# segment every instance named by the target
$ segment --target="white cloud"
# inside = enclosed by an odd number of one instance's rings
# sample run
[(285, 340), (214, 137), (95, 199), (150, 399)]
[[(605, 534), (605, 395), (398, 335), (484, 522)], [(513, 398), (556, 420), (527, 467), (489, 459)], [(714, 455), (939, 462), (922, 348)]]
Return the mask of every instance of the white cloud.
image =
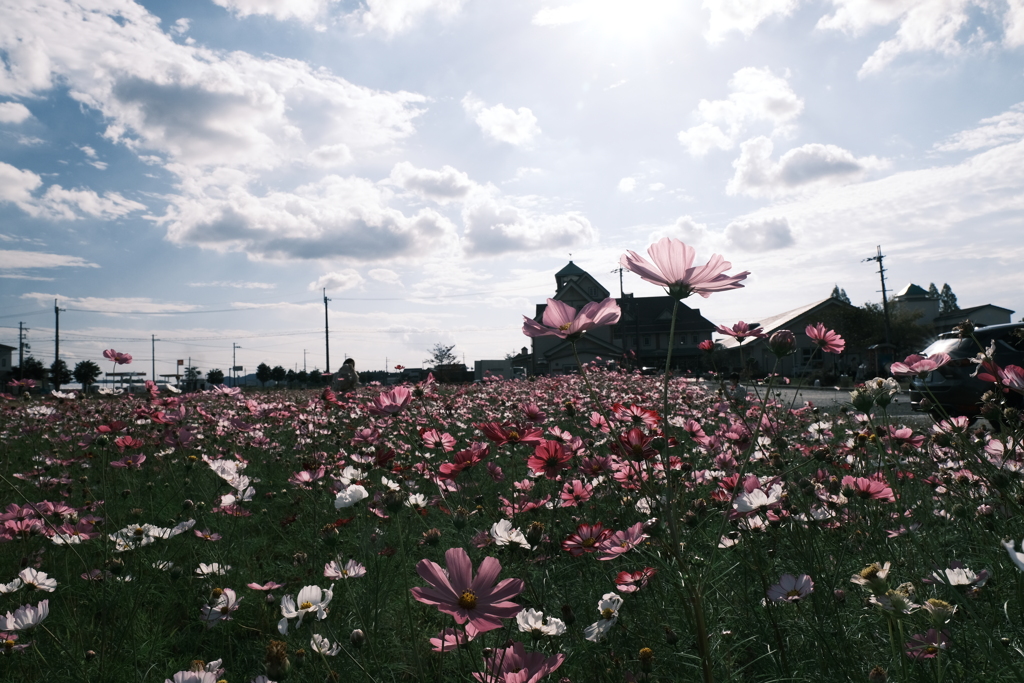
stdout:
[(32, 251), (8, 250), (0, 250), (0, 269), (13, 269), (17, 270), (41, 268), (74, 267), (80, 267), (99, 268), (97, 264), (89, 262), (80, 257)]
[(556, 7), (543, 7), (534, 14), (532, 21), (534, 25), (547, 27), (552, 26), (559, 26), (583, 22), (590, 16), (590, 8), (587, 3), (580, 2)]
[(76, 309), (116, 314), (135, 313), (171, 313), (195, 310), (197, 306), (189, 304), (161, 303), (154, 301), (150, 298), (136, 297), (118, 297), (112, 298), (90, 297), (69, 297), (57, 294), (33, 292), (20, 295), (22, 299), (36, 300), (44, 303), (59, 299), (62, 306), (72, 309)]
[(648, 240), (652, 244), (665, 237), (675, 238), (689, 245), (694, 246), (709, 243), (709, 232), (706, 224), (699, 223), (689, 215), (684, 215), (668, 226), (658, 228), (649, 235)]
[(343, 291), (357, 287), (366, 281), (358, 272), (353, 269), (344, 269), (340, 271), (333, 271), (320, 276), (316, 281), (309, 284), (308, 289), (312, 291), (320, 290), (325, 288), (329, 291)]
[(304, 159), (312, 152), (346, 144), (353, 154), (390, 147), (413, 132), (413, 120), (421, 111), (422, 96), (405, 92), (385, 92), (358, 86), (298, 60), (221, 51), (177, 43), (170, 34), (162, 32), (157, 18), (129, 0), (110, 0), (102, 11), (54, 0), (10, 4), (0, 31), (0, 51), (7, 51), (0, 77), (0, 94), (29, 95), (48, 89), (55, 78), (67, 84), (72, 96), (83, 105), (99, 112), (109, 122), (105, 136), (142, 154), (157, 154), (176, 162), (199, 166), (231, 165), (253, 169), (268, 169)]
[(778, 217), (765, 219), (738, 221), (729, 224), (725, 230), (725, 238), (727, 246), (741, 251), (756, 252), (772, 251), (792, 245), (795, 241), (786, 217)]
[(729, 195), (772, 196), (796, 192), (811, 187), (815, 188), (852, 181), (860, 178), (867, 171), (886, 167), (886, 162), (873, 156), (858, 158), (848, 151), (834, 145), (808, 144), (789, 150), (776, 162), (772, 161), (773, 142), (764, 136), (745, 141), (741, 146), (741, 156), (733, 162), (735, 174), (726, 187)]
[[(330, 0), (213, 0), (214, 3), (229, 10), (238, 17), (244, 17), (252, 15), (269, 15), (279, 20), (295, 19), (306, 22), (313, 22), (327, 6)], [(186, 23), (185, 30), (189, 27)]]
[(390, 181), (399, 187), (423, 197), (443, 204), (464, 199), (472, 189), (476, 187), (476, 183), (470, 180), (467, 174), (447, 165), (442, 167), (439, 171), (418, 168), (407, 162), (400, 162), (393, 167), (390, 176)]
[(183, 35), (189, 31), (191, 24), (191, 20), (187, 18), (178, 18), (171, 27), (171, 32), (177, 35)]
[(624, 177), (618, 182), (617, 187), (618, 191), (625, 193), (630, 193), (634, 191), (637, 184), (637, 179), (630, 177)]
[(371, 269), (367, 273), (371, 279), (387, 284), (401, 286), (401, 279), (399, 274), (389, 269)]
[(657, 192), (662, 190), (666, 187), (664, 183), (659, 182), (655, 182), (648, 185), (648, 190), (652, 192)]
[(935, 145), (935, 149), (942, 151), (972, 151), (1018, 141), (1024, 138), (1024, 103), (1018, 103), (1009, 110), (996, 116), (980, 120), (981, 125), (976, 128), (960, 132)]
[(101, 196), (94, 191), (85, 189), (65, 189), (59, 185), (51, 185), (38, 197), (33, 194), (42, 186), (42, 179), (35, 173), (0, 162), (0, 202), (11, 202), (33, 217), (55, 220), (75, 220), (83, 215), (103, 219), (115, 219), (146, 208), (143, 204), (129, 200), (115, 192), (108, 192)]
[(537, 124), (537, 119), (529, 108), (521, 107), (517, 110), (513, 110), (501, 104), (489, 107), (470, 93), (465, 96), (462, 101), (463, 107), (485, 133), (496, 140), (519, 146), (529, 145), (542, 132)]
[(314, 166), (325, 168), (332, 168), (345, 165), (349, 163), (353, 160), (353, 156), (349, 146), (343, 143), (327, 145), (319, 147), (311, 152), (307, 158), (307, 162)]
[(434, 14), (443, 20), (449, 20), (459, 13), (466, 0), (364, 0), (366, 7), (352, 14), (367, 30), (379, 30), (390, 36), (409, 30), (426, 15)]
[(700, 123), (678, 134), (678, 139), (693, 156), (702, 156), (714, 148), (730, 149), (749, 126), (758, 122), (769, 122), (772, 126), (772, 136), (790, 133), (792, 124), (803, 111), (804, 103), (794, 92), (785, 79), (774, 75), (769, 68), (745, 67), (735, 72), (728, 84), (731, 94), (724, 100), (701, 100), (694, 114)]
[(958, 36), (970, 22), (969, 11), (974, 5), (984, 6), (974, 0), (832, 0), (837, 9), (833, 14), (822, 17), (817, 24), (818, 28), (838, 30), (854, 35), (860, 35), (873, 28), (898, 23), (895, 37), (882, 42), (864, 63), (858, 74), (861, 78), (880, 71), (900, 55), (909, 52), (934, 51), (948, 55), (957, 54), (963, 48)]
[(268, 290), (275, 289), (277, 285), (272, 283), (237, 281), (214, 281), (210, 282), (192, 282), (187, 285), (191, 287), (222, 287), (242, 289), (261, 289)]
[(554, 249), (591, 244), (596, 238), (596, 232), (588, 220), (578, 212), (568, 212), (555, 215), (538, 213), (526, 208), (518, 207), (508, 201), (491, 196), (478, 196), (464, 206), (463, 219), (465, 224), (464, 245), (467, 253), (474, 256), (543, 250), (549, 252)]
[(1008, 6), (1006, 14), (1004, 16), (1004, 38), (1003, 42), (1006, 47), (1013, 48), (1024, 45), (1024, 0), (1008, 0)]
[(2, 102), (0, 105), (0, 124), (21, 123), (32, 117), (30, 110), (23, 104), (16, 102)]
[(738, 31), (748, 38), (764, 20), (775, 15), (789, 16), (799, 4), (800, 0), (704, 0), (702, 7), (710, 13), (708, 26), (705, 36), (709, 43), (718, 43), (731, 31)]
[(316, 182), (301, 186), (291, 192), (273, 191), (261, 196), (254, 195), (228, 177), (222, 186), (204, 177), (186, 184), (191, 191), (174, 199), (166, 215), (158, 220), (167, 227), (168, 240), (181, 244), (193, 244), (220, 251), (241, 251), (256, 259), (317, 259), (346, 258), (358, 261), (376, 261), (415, 255), (422, 256), (437, 250), (455, 248), (458, 241), (455, 227), (447, 218), (427, 208), (409, 217), (388, 205), (390, 192), (363, 178), (329, 175)]

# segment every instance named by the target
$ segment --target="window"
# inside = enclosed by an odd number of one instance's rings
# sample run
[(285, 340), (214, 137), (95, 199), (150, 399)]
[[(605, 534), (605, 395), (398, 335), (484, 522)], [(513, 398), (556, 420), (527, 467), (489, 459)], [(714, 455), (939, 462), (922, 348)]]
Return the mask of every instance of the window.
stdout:
[(644, 335), (643, 338), (643, 345), (646, 347), (650, 347), (652, 343), (651, 336), (649, 335)]

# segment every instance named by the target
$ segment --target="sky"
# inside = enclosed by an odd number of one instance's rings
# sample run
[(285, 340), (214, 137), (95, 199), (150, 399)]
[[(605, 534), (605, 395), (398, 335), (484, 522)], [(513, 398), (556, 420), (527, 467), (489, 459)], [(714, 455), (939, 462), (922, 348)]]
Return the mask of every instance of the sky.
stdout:
[[(325, 367), (324, 287), (327, 295), (331, 366), (353, 356), (359, 370), (421, 366), (435, 344), (453, 345), (460, 361), (501, 358), (527, 344), (521, 320), (554, 293), (554, 274), (571, 259), (619, 296), (618, 257), (669, 235), (696, 247), (698, 264), (720, 253), (736, 272), (751, 271), (743, 289), (685, 301), (717, 325), (764, 318), (825, 298), (838, 284), (856, 304), (881, 301), (877, 262), (865, 262), (881, 245), (889, 288), (949, 283), (963, 308), (988, 303), (1024, 311), (1024, 0), (583, 0), (172, 0), (0, 0), (0, 343), (16, 346), (21, 321), (33, 354), (47, 365), (54, 359), (55, 300), (60, 309), (60, 355), (71, 366), (111, 348), (134, 355), (132, 370), (171, 374), (182, 358), (204, 371), (265, 363), (301, 370)], [(660, 291), (626, 271), (623, 290), (647, 297)]]

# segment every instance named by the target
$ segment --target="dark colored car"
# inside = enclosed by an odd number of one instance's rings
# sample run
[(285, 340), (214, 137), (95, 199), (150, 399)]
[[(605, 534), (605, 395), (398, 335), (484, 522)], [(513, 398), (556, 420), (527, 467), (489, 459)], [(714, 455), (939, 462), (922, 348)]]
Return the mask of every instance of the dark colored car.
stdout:
[[(972, 376), (979, 366), (970, 360), (995, 342), (994, 360), (999, 366), (1015, 365), (1024, 367), (1024, 322), (978, 327), (973, 334), (976, 340), (969, 337), (961, 339), (957, 332), (944, 333), (920, 354), (926, 356), (931, 356), (937, 353), (946, 353), (952, 358), (951, 362), (930, 373), (924, 378), (914, 377), (910, 384), (911, 407), (916, 411), (929, 412), (937, 416), (944, 412), (951, 416), (975, 417), (979, 415), (981, 398), (984, 393), (996, 388), (992, 382), (984, 382)], [(1020, 406), (1024, 397), (1011, 391), (1006, 397), (1009, 403)], [(922, 405), (923, 398), (928, 400)]]

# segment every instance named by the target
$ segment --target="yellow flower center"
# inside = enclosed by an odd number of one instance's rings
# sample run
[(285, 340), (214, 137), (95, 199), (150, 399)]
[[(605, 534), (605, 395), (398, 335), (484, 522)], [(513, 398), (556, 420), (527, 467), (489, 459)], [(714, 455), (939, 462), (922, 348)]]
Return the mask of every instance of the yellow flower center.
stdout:
[(558, 329), (561, 331), (566, 331), (571, 327), (571, 323), (566, 323), (561, 325)]
[(461, 594), (458, 601), (459, 606), (467, 610), (475, 608), (477, 603), (477, 596), (472, 590), (466, 589)]
[(793, 589), (786, 593), (787, 598), (788, 597), (800, 597), (800, 593), (797, 589)]
[(587, 538), (582, 541), (581, 545), (584, 547), (593, 547), (596, 543), (596, 539), (592, 538)]
[(609, 620), (615, 617), (615, 612), (612, 608), (607, 608), (601, 611), (601, 615), (602, 619)]
[(307, 601), (302, 603), (301, 602), (300, 609), (305, 610), (311, 609), (313, 606), (312, 602)]

